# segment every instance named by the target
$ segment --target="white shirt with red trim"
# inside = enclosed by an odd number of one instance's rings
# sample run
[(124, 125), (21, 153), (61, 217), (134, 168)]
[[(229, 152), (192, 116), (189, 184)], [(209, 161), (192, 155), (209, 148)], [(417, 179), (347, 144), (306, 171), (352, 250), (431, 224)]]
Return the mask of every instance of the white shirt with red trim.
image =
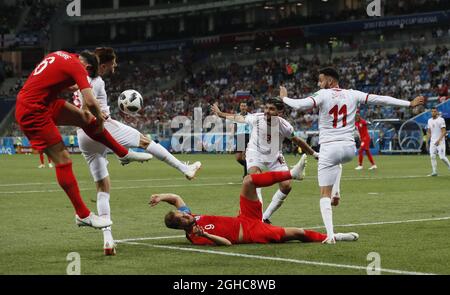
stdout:
[[(108, 104), (107, 98), (107, 94), (105, 88), (105, 83), (103, 79), (99, 76), (98, 76), (94, 78), (88, 77), (88, 80), (92, 88), (95, 97), (96, 97), (102, 112), (109, 116), (110, 114), (110, 108)], [(82, 95), (80, 91), (79, 90), (73, 93), (73, 101), (74, 105), (81, 109), (83, 101), (82, 99)]]
[(386, 96), (374, 95), (351, 89), (349, 90), (337, 88), (323, 89), (304, 99), (291, 99), (284, 96), (283, 102), (292, 107), (303, 111), (315, 108), (319, 108), (319, 144), (334, 142), (349, 141), (354, 142), (355, 118), (357, 110), (360, 104), (375, 104), (379, 105), (410, 106), (410, 101), (401, 100)]

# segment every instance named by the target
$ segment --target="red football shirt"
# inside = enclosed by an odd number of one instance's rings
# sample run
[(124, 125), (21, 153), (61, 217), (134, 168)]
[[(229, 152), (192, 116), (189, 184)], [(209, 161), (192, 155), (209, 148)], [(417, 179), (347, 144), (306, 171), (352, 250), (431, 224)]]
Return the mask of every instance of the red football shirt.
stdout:
[(47, 105), (52, 101), (56, 99), (59, 93), (63, 90), (75, 84), (77, 84), (80, 90), (91, 87), (87, 78), (88, 74), (86, 70), (79, 60), (77, 55), (68, 53), (63, 51), (57, 51), (47, 55), (42, 61), (33, 71), (28, 78), (18, 95), (18, 100), (25, 104)]
[(356, 122), (356, 126), (360, 135), (361, 140), (366, 140), (370, 139), (370, 137), (367, 126), (367, 122), (363, 119), (359, 119), (361, 120), (358, 122)]
[[(192, 215), (195, 217), (197, 225), (201, 226), (207, 233), (225, 238), (229, 240), (233, 244), (238, 243), (239, 238), (240, 222), (237, 217), (216, 216), (202, 215)], [(194, 244), (199, 245), (213, 245), (215, 243), (206, 238), (197, 236), (191, 232), (187, 232), (186, 235), (189, 240)]]

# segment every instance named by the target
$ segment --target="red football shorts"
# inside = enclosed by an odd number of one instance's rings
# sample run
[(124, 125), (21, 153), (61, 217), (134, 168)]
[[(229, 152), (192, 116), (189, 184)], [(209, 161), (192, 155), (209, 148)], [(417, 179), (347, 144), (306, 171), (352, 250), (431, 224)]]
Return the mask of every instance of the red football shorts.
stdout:
[(47, 106), (39, 104), (28, 104), (18, 97), (16, 105), (16, 111), (15, 113), (16, 119), (21, 129), (29, 140), (33, 148), (39, 151), (41, 151), (62, 141), (62, 138), (56, 125), (55, 120), (65, 103), (65, 99), (57, 99), (53, 101)]
[(262, 222), (262, 205), (259, 200), (253, 201), (241, 195), (240, 200), (240, 213), (238, 217), (241, 222), (243, 230), (243, 237), (244, 243), (271, 243), (282, 242), (282, 239), (285, 235), (285, 229), (281, 227), (275, 226)]

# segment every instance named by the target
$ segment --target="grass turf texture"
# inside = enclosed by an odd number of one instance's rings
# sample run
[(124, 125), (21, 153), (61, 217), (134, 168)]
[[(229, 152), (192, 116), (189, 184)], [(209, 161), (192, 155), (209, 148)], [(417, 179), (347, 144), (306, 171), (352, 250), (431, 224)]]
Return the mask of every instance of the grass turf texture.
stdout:
[[(73, 209), (68, 199), (56, 183), (54, 169), (38, 169), (38, 155), (2, 156), (0, 158), (1, 175), (0, 182), (0, 274), (65, 274), (68, 263), (65, 259), (70, 252), (81, 253), (81, 274), (365, 274), (368, 252), (379, 252), (382, 268), (424, 273), (450, 274), (450, 256), (449, 245), (450, 220), (344, 227), (336, 226), (336, 232), (357, 231), (360, 235), (360, 241), (331, 245), (291, 243), (274, 245), (239, 245), (226, 248), (193, 246), (184, 238), (177, 238), (136, 241), (140, 244), (119, 244), (117, 257), (105, 257), (102, 252), (103, 240), (101, 231), (75, 227)], [(222, 215), (237, 215), (242, 168), (231, 155), (178, 155), (183, 160), (202, 160), (203, 168), (195, 181), (189, 182), (179, 173), (162, 162), (155, 160), (145, 164), (132, 164), (122, 168), (112, 155), (109, 166), (112, 182), (111, 202), (114, 239), (122, 239), (182, 235), (181, 231), (166, 229), (163, 223), (163, 216), (171, 207), (165, 203), (150, 209), (147, 204), (151, 193), (171, 192), (180, 194), (195, 213)], [(369, 172), (367, 162), (364, 171), (355, 171), (356, 161), (345, 165), (341, 184), (342, 198), (340, 206), (334, 209), (334, 225), (427, 219), (450, 216), (449, 188), (450, 174), (439, 162), (440, 177), (425, 177), (430, 171), (429, 157), (423, 156), (376, 156), (378, 170)], [(276, 226), (316, 227), (322, 225), (316, 176), (317, 162), (310, 157), (306, 181), (294, 183), (292, 193), (271, 219)], [(81, 156), (74, 155), (74, 168), (84, 199), (92, 210), (97, 206), (90, 200), (96, 197), (95, 188), (90, 176), (87, 165)], [(338, 264), (334, 266), (259, 259), (198, 252), (188, 252), (177, 249), (156, 248), (152, 245), (159, 245), (299, 260), (316, 263), (320, 262)], [(266, 207), (269, 203), (276, 187), (262, 189)], [(288, 155), (287, 161), (292, 166), (298, 159)], [(341, 265), (361, 266), (362, 269), (345, 268)]]

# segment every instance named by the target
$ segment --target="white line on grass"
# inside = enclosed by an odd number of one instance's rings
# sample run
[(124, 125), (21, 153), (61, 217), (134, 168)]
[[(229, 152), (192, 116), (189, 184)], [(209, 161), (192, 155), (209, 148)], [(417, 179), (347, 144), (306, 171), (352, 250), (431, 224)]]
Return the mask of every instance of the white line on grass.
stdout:
[[(126, 244), (133, 245), (137, 245), (155, 248), (164, 249), (176, 250), (181, 251), (202, 253), (209, 254), (226, 256), (246, 258), (252, 259), (285, 262), (308, 265), (321, 266), (325, 266), (337, 268), (342, 268), (367, 271), (367, 266), (363, 266), (342, 264), (314, 261), (303, 260), (286, 258), (247, 254), (231, 252), (227, 252), (212, 250), (207, 250), (195, 248), (181, 247), (161, 245), (156, 245), (144, 243), (132, 242), (123, 242)], [(380, 268), (381, 272), (396, 274), (409, 275), (434, 275), (431, 273), (427, 273), (417, 272), (398, 270), (392, 269)]]
[[(335, 225), (335, 227), (352, 227), (369, 226), (374, 225), (395, 224), (412, 223), (417, 222), (440, 221), (446, 220), (450, 220), (450, 216), (446, 217), (431, 218), (423, 219), (417, 219), (398, 221), (371, 222), (371, 223), (348, 224), (339, 225)], [(154, 237), (132, 238), (119, 240), (114, 240), (118, 243), (137, 241), (154, 240), (164, 239), (179, 238), (185, 238), (185, 235), (174, 235), (170, 236)], [(324, 228), (324, 226), (317, 226), (307, 227), (306, 225), (305, 229), (315, 229)]]
[[(132, 189), (155, 188), (165, 188), (188, 187), (194, 187), (213, 186), (236, 185), (241, 185), (241, 183), (204, 183), (202, 184), (183, 184), (178, 185), (174, 184), (166, 185), (153, 185), (133, 186), (113, 187), (112, 190), (126, 190)], [(49, 193), (64, 192), (60, 189), (50, 189), (48, 190), (39, 190), (17, 191), (0, 191), (0, 195), (5, 194), (5, 195), (12, 194), (22, 194), (45, 193)], [(80, 191), (95, 191), (95, 187), (90, 188), (80, 188)]]
[[(365, 177), (359, 177), (345, 176), (341, 178), (344, 180), (349, 181), (372, 180), (400, 179), (407, 179), (426, 178), (430, 178), (425, 175), (411, 175), (409, 176), (401, 176), (379, 177), (371, 177), (373, 176)], [(140, 182), (163, 181), (167, 181), (180, 180), (184, 181), (184, 179), (179, 177), (175, 178), (164, 178), (134, 179), (130, 180), (116, 179), (112, 181), (116, 183), (119, 182)], [(35, 182), (31, 183), (18, 183), (4, 184), (0, 184), (0, 187), (21, 186), (26, 186), (49, 185), (57, 185), (57, 182)], [(213, 179), (238, 179), (234, 176), (218, 176), (216, 177), (198, 177), (202, 180)], [(308, 176), (302, 181), (316, 181), (317, 177), (315, 176)], [(91, 181), (78, 181), (79, 185), (84, 183), (89, 184), (93, 183)], [(445, 175), (439, 178), (447, 178)], [(140, 188), (138, 185), (136, 188)], [(133, 186), (129, 188), (134, 188)]]

